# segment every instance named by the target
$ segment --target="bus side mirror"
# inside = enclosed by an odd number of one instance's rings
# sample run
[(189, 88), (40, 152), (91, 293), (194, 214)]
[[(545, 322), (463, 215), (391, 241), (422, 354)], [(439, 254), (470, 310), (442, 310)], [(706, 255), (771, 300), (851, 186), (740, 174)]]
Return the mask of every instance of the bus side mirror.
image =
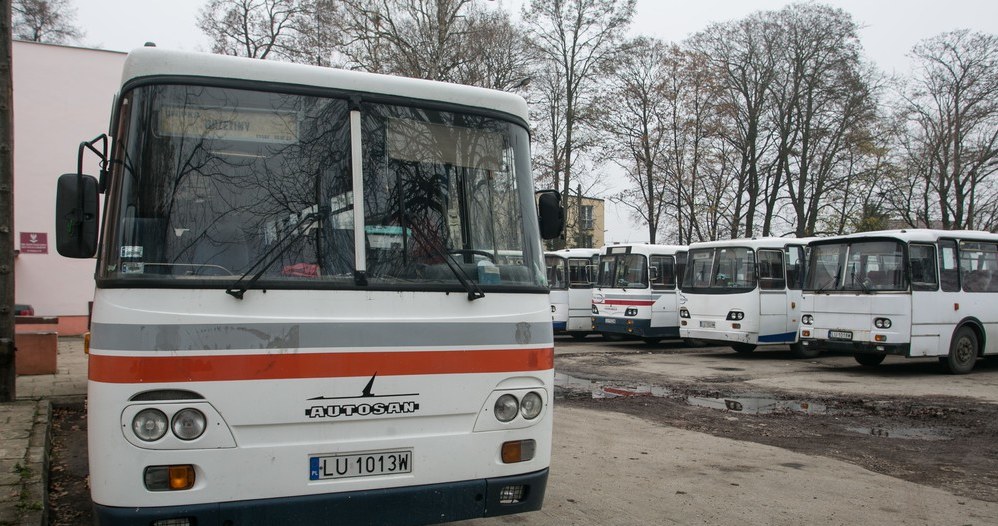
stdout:
[(561, 235), (564, 225), (564, 211), (561, 205), (560, 193), (554, 190), (544, 190), (537, 192), (539, 194), (538, 203), (538, 218), (541, 236), (544, 239), (554, 239)]
[(96, 253), (98, 237), (98, 180), (92, 176), (75, 173), (61, 175), (57, 182), (56, 211), (56, 247), (59, 254), (65, 257), (78, 258), (92, 258)]

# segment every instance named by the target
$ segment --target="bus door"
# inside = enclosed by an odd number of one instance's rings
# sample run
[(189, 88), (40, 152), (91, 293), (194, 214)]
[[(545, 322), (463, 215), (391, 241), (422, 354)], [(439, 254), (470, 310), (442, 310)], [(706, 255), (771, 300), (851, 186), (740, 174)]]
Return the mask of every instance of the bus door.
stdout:
[(591, 328), (592, 298), (592, 291), (595, 280), (595, 266), (591, 258), (569, 258), (568, 263), (569, 286), (568, 293), (568, 306), (569, 312), (568, 331), (584, 331), (588, 332)]
[(788, 323), (790, 311), (783, 252), (781, 249), (759, 249), (756, 253), (760, 302), (759, 331), (759, 343), (773, 343), (792, 342), (796, 336), (788, 330)]
[(675, 255), (651, 255), (649, 258), (652, 299), (650, 327), (678, 327), (679, 322), (678, 317), (677, 264)]
[(796, 340), (800, 322), (803, 297), (802, 289), (804, 280), (806, 259), (805, 246), (801, 245), (788, 245), (785, 249), (785, 271), (787, 295), (788, 314), (785, 319), (786, 323), (786, 331), (794, 334), (791, 340)]

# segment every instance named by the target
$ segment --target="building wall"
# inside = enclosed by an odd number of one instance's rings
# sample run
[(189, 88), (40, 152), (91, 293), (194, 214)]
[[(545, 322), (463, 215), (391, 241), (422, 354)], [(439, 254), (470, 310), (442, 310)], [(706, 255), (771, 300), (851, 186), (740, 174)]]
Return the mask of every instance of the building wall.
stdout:
[[(15, 302), (32, 304), (37, 316), (60, 316), (63, 334), (78, 333), (85, 329), (88, 305), (93, 296), (95, 259), (75, 260), (62, 257), (55, 250), (54, 214), (56, 182), (60, 174), (76, 172), (79, 144), (107, 131), (113, 99), (120, 82), (125, 53), (15, 41), (12, 48), (14, 113), (14, 209), (15, 247), (21, 250), (20, 233), (45, 233), (47, 237), (47, 254), (20, 252), (15, 259)], [(86, 153), (83, 172), (98, 175), (98, 166), (92, 153)]]
[[(571, 197), (566, 215), (566, 225), (565, 230), (566, 248), (599, 248), (604, 245), (605, 233), (604, 200), (587, 197)], [(580, 218), (580, 209), (591, 206), (592, 214), (591, 218)], [(587, 238), (591, 239), (591, 244), (582, 240)]]

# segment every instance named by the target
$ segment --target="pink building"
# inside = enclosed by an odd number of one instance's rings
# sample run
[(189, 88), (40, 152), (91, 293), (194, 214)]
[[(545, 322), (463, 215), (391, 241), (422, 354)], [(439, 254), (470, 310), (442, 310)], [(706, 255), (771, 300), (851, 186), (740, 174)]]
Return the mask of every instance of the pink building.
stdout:
[[(59, 334), (80, 334), (86, 330), (89, 301), (93, 298), (95, 260), (75, 260), (59, 256), (55, 248), (54, 218), (56, 181), (60, 174), (76, 172), (79, 143), (107, 132), (113, 98), (119, 86), (126, 53), (15, 41), (12, 49), (14, 112), (14, 174), (15, 178), (14, 219), (16, 248), (15, 265), (15, 302), (32, 304), (37, 316), (59, 316)], [(84, 154), (84, 172), (97, 176), (99, 170), (93, 154)]]

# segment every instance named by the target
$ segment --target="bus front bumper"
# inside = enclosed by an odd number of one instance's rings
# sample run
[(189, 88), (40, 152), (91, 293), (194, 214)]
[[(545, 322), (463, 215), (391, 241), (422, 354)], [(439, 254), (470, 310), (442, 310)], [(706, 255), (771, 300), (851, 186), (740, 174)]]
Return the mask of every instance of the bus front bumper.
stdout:
[(819, 340), (807, 338), (800, 338), (801, 345), (807, 348), (815, 348), (830, 351), (844, 352), (856, 354), (883, 354), (909, 356), (910, 350), (910, 344), (904, 343), (884, 343), (852, 341)]
[(640, 319), (618, 318), (603, 316), (593, 316), (593, 331), (601, 333), (613, 333), (640, 338), (679, 338), (679, 328), (672, 326), (652, 327), (649, 319)]
[(539, 510), (543, 502), (549, 470), (545, 469), (537, 472), (521, 475), (411, 487), (379, 489), (362, 491), (195, 505), (141, 508), (131, 507), (125, 508), (94, 505), (96, 521), (98, 525), (136, 525), (147, 526), (159, 524), (202, 526), (232, 526), (294, 524), (406, 525), (412, 526), (504, 515)]

